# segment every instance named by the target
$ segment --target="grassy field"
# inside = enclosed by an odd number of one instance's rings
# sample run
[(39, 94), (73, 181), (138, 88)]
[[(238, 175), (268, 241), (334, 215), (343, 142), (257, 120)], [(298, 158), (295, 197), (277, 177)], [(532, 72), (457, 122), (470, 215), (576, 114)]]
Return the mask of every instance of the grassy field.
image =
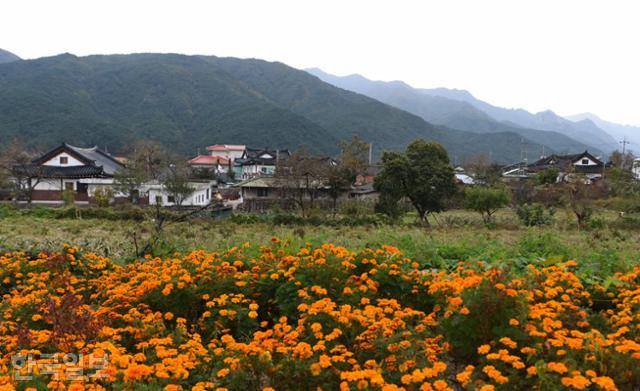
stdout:
[[(482, 224), (479, 215), (464, 211), (451, 211), (438, 215), (429, 229), (411, 224), (411, 217), (407, 217), (404, 224), (389, 226), (330, 227), (326, 226), (272, 226), (265, 224), (236, 224), (228, 220), (199, 219), (168, 225), (164, 233), (164, 245), (158, 251), (163, 255), (194, 250), (220, 251), (246, 243), (250, 244), (249, 251), (258, 252), (260, 246), (268, 243), (272, 236), (291, 243), (294, 249), (309, 243), (317, 247), (323, 243), (332, 243), (354, 249), (379, 246), (385, 244), (397, 247), (409, 257), (424, 264), (436, 267), (447, 266), (458, 260), (480, 260), (500, 262), (547, 258), (560, 259), (578, 259), (598, 270), (605, 269), (620, 270), (637, 263), (640, 255), (640, 233), (633, 230), (615, 228), (616, 214), (601, 212), (596, 218), (603, 222), (603, 227), (578, 231), (570, 215), (563, 212), (556, 213), (555, 224), (541, 227), (522, 227), (511, 210), (503, 210), (496, 215), (496, 228), (489, 229)], [(134, 233), (141, 244), (151, 231), (151, 223), (138, 223), (128, 220), (116, 221), (97, 219), (53, 219), (22, 216), (5, 217), (0, 225), (0, 248), (7, 250), (37, 251), (43, 249), (56, 250), (66, 243), (121, 261), (132, 259), (135, 253)]]
[[(458, 390), (504, 391), (511, 390), (634, 390), (640, 385), (640, 261), (640, 233), (627, 228), (615, 214), (601, 211), (587, 228), (579, 229), (564, 210), (556, 214), (552, 225), (524, 228), (511, 210), (502, 210), (491, 229), (485, 226), (477, 214), (455, 210), (437, 216), (430, 227), (414, 225), (411, 215), (399, 224), (339, 227), (324, 225), (275, 225), (227, 219), (198, 219), (168, 225), (153, 255), (136, 261), (134, 237), (139, 245), (151, 236), (154, 223), (104, 218), (44, 218), (40, 211), (12, 211), (0, 219), (0, 314), (0, 389), (191, 390), (307, 390), (311, 389)], [(17, 381), (14, 358), (26, 352), (53, 354), (70, 353), (108, 359), (101, 368), (86, 360), (80, 365), (89, 377), (65, 377), (60, 381), (22, 367), (29, 379)], [(57, 371), (66, 374), (78, 366), (65, 362)], [(48, 358), (35, 356), (38, 365), (46, 365)]]

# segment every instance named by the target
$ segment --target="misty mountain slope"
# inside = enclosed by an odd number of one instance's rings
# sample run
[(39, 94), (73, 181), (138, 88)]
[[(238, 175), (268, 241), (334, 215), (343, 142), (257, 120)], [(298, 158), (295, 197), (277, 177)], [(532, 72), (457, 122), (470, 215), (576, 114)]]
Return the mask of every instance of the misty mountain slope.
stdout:
[(442, 143), (452, 155), (461, 159), (479, 152), (489, 153), (501, 163), (519, 160), (520, 138), (501, 134), (487, 134), (480, 137), (472, 133), (435, 126), (414, 115), (367, 97), (332, 86), (311, 75), (279, 63), (251, 60), (169, 54), (140, 54), (79, 57), (65, 54), (52, 57), (0, 64), (0, 136), (2, 140), (20, 138), (33, 147), (49, 148), (65, 141), (81, 145), (100, 145), (119, 152), (138, 139), (157, 139), (175, 152), (187, 155), (195, 153), (196, 148), (215, 143), (242, 143), (254, 146), (296, 148), (303, 143), (316, 153), (333, 154), (338, 152), (337, 142), (357, 134), (374, 144), (377, 155), (384, 149), (400, 149), (419, 137)]
[[(415, 114), (432, 123), (466, 131), (481, 133), (513, 132), (538, 144), (546, 145), (546, 149), (561, 153), (566, 152), (579, 152), (589, 149), (598, 155), (602, 151), (557, 132), (529, 129), (496, 121), (484, 112), (461, 99), (452, 99), (442, 96), (425, 94), (422, 90), (414, 88), (400, 81), (386, 82), (369, 80), (360, 75), (353, 75), (341, 77), (329, 74), (317, 68), (305, 70), (326, 82), (347, 90), (354, 91)], [(458, 91), (462, 94), (469, 94), (464, 91)]]
[(7, 63), (15, 61), (22, 60), (18, 56), (8, 51), (4, 50), (0, 48), (0, 64), (3, 63)]
[(364, 95), (415, 114), (432, 123), (450, 125), (446, 122), (452, 118), (462, 117), (471, 120), (492, 120), (489, 116), (467, 103), (436, 96), (425, 95), (401, 81), (386, 82), (378, 81), (373, 81), (356, 74), (342, 77), (329, 74), (317, 68), (306, 69), (306, 71), (326, 82), (335, 86)]
[[(636, 154), (640, 153), (640, 126), (624, 125), (615, 123), (601, 119), (597, 115), (590, 113), (583, 113), (566, 117), (573, 121), (590, 120), (597, 126), (607, 132), (618, 141), (625, 139), (631, 143), (627, 145), (627, 149), (631, 150)], [(622, 148), (621, 143), (618, 147), (621, 151)]]
[(615, 149), (615, 139), (602, 129), (598, 128), (592, 121), (586, 120), (574, 122), (561, 117), (549, 110), (534, 114), (522, 109), (510, 109), (498, 107), (477, 99), (467, 91), (441, 88), (419, 90), (427, 95), (444, 97), (469, 103), (498, 121), (520, 127), (557, 132), (588, 145), (590, 150), (601, 150), (609, 152)]

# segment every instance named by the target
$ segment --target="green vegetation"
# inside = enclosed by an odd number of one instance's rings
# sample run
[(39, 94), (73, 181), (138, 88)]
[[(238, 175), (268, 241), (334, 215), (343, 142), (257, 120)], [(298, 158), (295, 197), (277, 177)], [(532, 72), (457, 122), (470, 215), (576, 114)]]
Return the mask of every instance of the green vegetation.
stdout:
[(334, 87), (305, 72), (280, 64), (258, 60), (165, 54), (140, 54), (79, 57), (65, 54), (53, 57), (0, 64), (0, 137), (5, 140), (20, 138), (28, 147), (51, 148), (63, 140), (74, 144), (107, 146), (110, 151), (123, 151), (137, 140), (155, 140), (169, 147), (176, 153), (191, 155), (200, 147), (214, 143), (233, 143), (294, 149), (303, 144), (309, 146), (313, 153), (338, 154), (338, 141), (348, 139), (354, 134), (373, 144), (376, 157), (385, 149), (396, 150), (419, 138), (434, 140), (442, 144), (451, 155), (463, 159), (481, 151), (491, 151), (497, 161), (512, 162), (519, 158), (521, 136), (512, 132), (480, 134), (433, 126), (421, 118), (364, 96)]
[(381, 164), (382, 170), (375, 178), (374, 186), (381, 194), (380, 210), (386, 211), (388, 215), (396, 215), (397, 204), (405, 197), (415, 209), (421, 222), (428, 223), (427, 214), (436, 213), (445, 209), (446, 200), (455, 194), (456, 188), (454, 181), (454, 173), (451, 167), (447, 153), (442, 146), (436, 143), (430, 143), (423, 140), (418, 140), (411, 143), (404, 153), (384, 152)]
[(510, 195), (508, 191), (505, 187), (479, 187), (472, 187), (465, 190), (465, 207), (470, 210), (480, 213), (486, 225), (487, 224), (491, 223), (493, 214), (508, 204), (510, 199)]
[[(552, 222), (542, 227), (523, 227), (512, 210), (502, 209), (494, 214), (495, 227), (487, 228), (478, 214), (464, 211), (449, 211), (439, 214), (430, 228), (415, 226), (415, 213), (392, 225), (385, 219), (339, 216), (333, 225), (327, 224), (328, 218), (314, 217), (307, 219), (285, 214), (240, 214), (229, 219), (196, 218), (167, 226), (164, 231), (163, 242), (154, 252), (158, 255), (170, 255), (177, 251), (184, 253), (194, 249), (218, 251), (248, 242), (256, 245), (268, 242), (274, 236), (290, 242), (294, 249), (309, 242), (316, 246), (329, 242), (356, 249), (386, 244), (398, 247), (411, 258), (436, 267), (452, 267), (458, 260), (482, 260), (498, 264), (517, 265), (533, 260), (550, 258), (558, 260), (579, 259), (581, 266), (598, 273), (625, 269), (639, 261), (640, 247), (639, 224), (633, 225), (613, 212), (599, 211), (595, 216), (604, 226), (578, 231), (572, 212), (563, 210), (556, 213)], [(123, 261), (135, 258), (134, 232), (140, 232), (139, 242), (153, 234), (153, 222), (147, 222), (141, 209), (66, 209), (36, 208), (29, 210), (16, 210), (0, 207), (0, 249), (34, 251), (60, 248), (65, 243), (70, 243), (91, 251)], [(592, 278), (601, 278), (599, 273)]]

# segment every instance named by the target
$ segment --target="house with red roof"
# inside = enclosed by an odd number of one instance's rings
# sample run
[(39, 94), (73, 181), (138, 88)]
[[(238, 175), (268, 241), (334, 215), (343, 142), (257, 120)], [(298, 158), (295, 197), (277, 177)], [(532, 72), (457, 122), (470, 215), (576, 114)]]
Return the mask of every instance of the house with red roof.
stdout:
[(204, 155), (199, 155), (188, 161), (188, 164), (193, 168), (209, 170), (216, 173), (229, 173), (235, 160), (243, 157), (246, 149), (245, 145), (216, 144), (206, 148), (208, 154)]
[(210, 156), (219, 157), (228, 159), (232, 162), (236, 159), (242, 157), (246, 149), (246, 145), (235, 145), (223, 144), (221, 145), (218, 144), (210, 146), (206, 148)]

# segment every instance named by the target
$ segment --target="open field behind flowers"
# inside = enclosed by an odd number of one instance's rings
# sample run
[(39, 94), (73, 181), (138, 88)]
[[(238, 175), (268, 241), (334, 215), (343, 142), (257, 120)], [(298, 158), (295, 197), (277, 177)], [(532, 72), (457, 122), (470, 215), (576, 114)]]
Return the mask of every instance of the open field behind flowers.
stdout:
[[(157, 390), (216, 390), (402, 389), (409, 390), (552, 390), (559, 389), (632, 390), (640, 386), (640, 268), (631, 262), (599, 278), (588, 265), (561, 257), (490, 263), (470, 258), (441, 268), (424, 259), (412, 259), (391, 245), (369, 246), (356, 250), (331, 244), (301, 243), (274, 238), (260, 242), (258, 248), (246, 242), (219, 252), (201, 250), (170, 256), (152, 257), (125, 264), (68, 245), (55, 252), (26, 253), (9, 252), (0, 257), (1, 322), (0, 327), (0, 388)], [(71, 353), (85, 357), (77, 362), (51, 359), (50, 353)], [(32, 355), (35, 365), (17, 370), (15, 356)], [(99, 369), (88, 360), (105, 359)]]
[[(461, 211), (449, 211), (441, 214), (432, 228), (427, 229), (408, 224), (392, 226), (362, 226), (342, 227), (320, 226), (276, 226), (259, 223), (251, 224), (236, 224), (228, 220), (194, 220), (172, 224), (165, 229), (163, 244), (154, 250), (156, 255), (165, 256), (178, 252), (186, 253), (196, 249), (210, 251), (221, 251), (250, 242), (244, 253), (259, 256), (259, 248), (273, 236), (289, 241), (294, 249), (309, 243), (315, 246), (330, 243), (355, 250), (389, 245), (399, 248), (408, 258), (433, 267), (445, 268), (460, 260), (482, 260), (493, 264), (501, 262), (527, 262), (532, 259), (580, 260), (580, 267), (592, 269), (598, 276), (608, 275), (615, 271), (623, 271), (640, 261), (640, 231), (616, 228), (613, 223), (616, 217), (613, 213), (598, 216), (609, 223), (603, 229), (579, 230), (559, 219), (554, 225), (530, 228), (519, 225), (512, 211), (505, 210), (497, 213), (498, 227), (487, 230), (478, 214)], [(122, 263), (135, 259), (134, 234), (140, 245), (153, 231), (152, 223), (146, 222), (140, 223), (129, 220), (81, 219), (57, 219), (26, 216), (0, 218), (0, 251), (22, 251), (36, 253), (41, 250), (59, 249), (66, 242)]]

